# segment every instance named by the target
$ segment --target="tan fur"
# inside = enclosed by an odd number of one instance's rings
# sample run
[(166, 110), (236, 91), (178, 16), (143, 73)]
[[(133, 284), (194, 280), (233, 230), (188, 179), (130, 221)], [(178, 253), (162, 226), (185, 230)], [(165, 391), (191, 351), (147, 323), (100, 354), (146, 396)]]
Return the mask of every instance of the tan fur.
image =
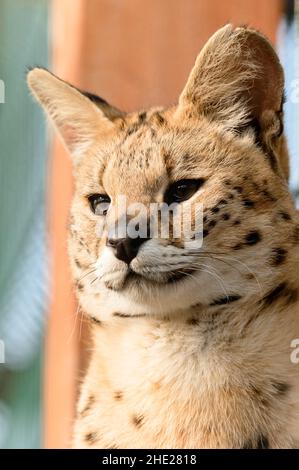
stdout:
[[(35, 69), (29, 73), (28, 81), (33, 92), (51, 117), (75, 159), (74, 170), (76, 187), (71, 213), (69, 249), (80, 306), (90, 320), (92, 332), (91, 359), (81, 390), (74, 430), (73, 448), (291, 448), (299, 445), (299, 366), (291, 362), (291, 341), (299, 337), (298, 303), (299, 219), (287, 186), (288, 159), (282, 124), (283, 73), (275, 52), (263, 36), (252, 30), (228, 25), (214, 35), (200, 54), (177, 106), (126, 115), (98, 100), (92, 102), (78, 91), (43, 70)], [(96, 193), (108, 193), (113, 203), (118, 195), (125, 194), (130, 202), (141, 202), (147, 206), (152, 202), (161, 200), (170, 182), (189, 178), (205, 178), (204, 186), (191, 198), (191, 203), (202, 202), (204, 209), (204, 246), (195, 252), (186, 239), (150, 240), (144, 243), (130, 265), (140, 278), (126, 283), (129, 268), (105, 246), (106, 238), (96, 237), (96, 226), (100, 218), (91, 212), (87, 197)], [(195, 270), (176, 282), (167, 282), (170, 273), (191, 268)], [(109, 210), (105, 224), (111, 222), (114, 213)]]

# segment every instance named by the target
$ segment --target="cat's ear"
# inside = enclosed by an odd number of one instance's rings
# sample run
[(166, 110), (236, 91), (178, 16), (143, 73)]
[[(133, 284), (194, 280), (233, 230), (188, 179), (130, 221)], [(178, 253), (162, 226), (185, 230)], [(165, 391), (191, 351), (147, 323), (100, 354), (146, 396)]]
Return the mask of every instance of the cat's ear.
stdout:
[(262, 128), (273, 124), (274, 115), (279, 118), (282, 110), (284, 79), (283, 71), (276, 53), (266, 38), (256, 31), (243, 27), (235, 28), (231, 25), (226, 25), (212, 36), (200, 53), (179, 100), (178, 113), (186, 110), (190, 113), (195, 112), (222, 123), (229, 129), (238, 129), (251, 122)]
[(28, 85), (34, 96), (44, 109), (56, 127), (64, 143), (76, 161), (94, 142), (101, 134), (103, 137), (113, 129), (114, 125), (113, 121), (117, 118), (122, 117), (122, 113), (97, 96), (88, 93), (84, 93), (55, 76), (46, 70), (39, 68), (35, 68), (28, 73), (27, 77)]

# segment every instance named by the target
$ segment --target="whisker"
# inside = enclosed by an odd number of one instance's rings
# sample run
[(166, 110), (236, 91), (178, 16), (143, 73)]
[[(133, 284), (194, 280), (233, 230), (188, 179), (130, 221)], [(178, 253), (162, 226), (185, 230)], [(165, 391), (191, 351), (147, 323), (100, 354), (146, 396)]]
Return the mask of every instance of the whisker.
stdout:
[(78, 282), (82, 281), (83, 279), (89, 275), (93, 274), (97, 269), (95, 266), (93, 269), (89, 271), (84, 273), (78, 280)]
[(74, 317), (74, 319), (73, 326), (66, 344), (69, 345), (74, 335), (76, 328), (78, 315), (81, 309), (80, 305), (78, 304)]

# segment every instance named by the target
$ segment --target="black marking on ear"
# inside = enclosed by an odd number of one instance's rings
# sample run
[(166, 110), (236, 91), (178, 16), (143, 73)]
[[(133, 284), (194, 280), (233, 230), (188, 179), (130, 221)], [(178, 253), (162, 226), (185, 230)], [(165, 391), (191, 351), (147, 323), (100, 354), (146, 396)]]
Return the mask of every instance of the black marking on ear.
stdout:
[[(263, 139), (263, 135), (259, 120), (255, 117), (248, 123), (243, 127), (243, 131), (249, 128), (253, 129), (254, 130), (255, 140), (255, 144), (261, 149), (269, 163), (273, 171), (277, 172), (278, 168), (277, 159), (272, 149), (267, 146), (266, 145)], [(279, 132), (281, 132), (281, 124), (280, 127)], [(274, 136), (278, 138), (278, 135)], [(281, 118), (280, 121), (281, 123)]]
[(216, 306), (229, 304), (233, 302), (237, 301), (241, 299), (241, 296), (236, 294), (232, 294), (225, 297), (219, 298), (210, 303), (210, 306)]
[(251, 246), (257, 244), (262, 238), (260, 232), (256, 230), (253, 230), (248, 233), (245, 238), (245, 244)]
[(263, 307), (267, 307), (271, 306), (276, 302), (280, 300), (283, 300), (285, 305), (288, 305), (293, 303), (297, 301), (298, 299), (298, 291), (290, 287), (286, 282), (282, 282), (268, 293), (262, 300), (261, 303)]
[(138, 428), (140, 428), (142, 425), (144, 420), (144, 416), (142, 415), (133, 415), (132, 420), (134, 425)]
[(273, 171), (276, 173), (278, 172), (278, 166), (277, 159), (272, 149), (264, 147), (263, 149), (264, 153), (268, 159), (268, 160)]
[(108, 102), (99, 96), (95, 94), (89, 92), (83, 91), (80, 92), (94, 103), (96, 104), (109, 106)]
[(270, 263), (273, 266), (278, 266), (282, 264), (286, 260), (287, 254), (287, 250), (286, 250), (283, 248), (276, 248), (272, 250), (272, 251)]

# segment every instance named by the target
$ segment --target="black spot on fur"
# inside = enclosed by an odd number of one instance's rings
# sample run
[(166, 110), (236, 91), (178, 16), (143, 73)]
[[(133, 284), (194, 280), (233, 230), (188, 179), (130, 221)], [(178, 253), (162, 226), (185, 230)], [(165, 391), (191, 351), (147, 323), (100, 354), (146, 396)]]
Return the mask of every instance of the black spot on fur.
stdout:
[(147, 315), (145, 314), (138, 314), (132, 315), (118, 312), (114, 312), (113, 315), (113, 316), (123, 318), (133, 318), (144, 317)]
[(276, 266), (281, 265), (285, 261), (287, 256), (287, 252), (285, 249), (281, 248), (276, 248), (272, 250), (271, 260), (270, 262), (272, 266)]
[(232, 295), (234, 294), (219, 298), (213, 301), (210, 305), (211, 306), (225, 305), (239, 300), (242, 297), (239, 295)]
[(248, 440), (242, 448), (245, 449), (268, 449), (269, 447), (269, 441), (267, 437), (261, 434), (255, 438)]
[(215, 214), (216, 213), (218, 213), (223, 206), (227, 205), (227, 200), (223, 199), (221, 199), (217, 204), (217, 205), (212, 208), (211, 211), (211, 212)]
[(263, 195), (272, 202), (276, 202), (277, 200), (268, 190), (264, 189), (262, 192)]
[(262, 301), (262, 305), (263, 307), (267, 307), (271, 306), (276, 302), (282, 300), (283, 300), (285, 305), (291, 304), (297, 301), (298, 297), (298, 291), (290, 287), (286, 282), (283, 282), (273, 289), (264, 297)]
[(89, 443), (94, 443), (97, 439), (97, 432), (91, 432), (85, 435), (85, 441)]
[(91, 322), (94, 324), (98, 325), (102, 325), (102, 322), (100, 320), (93, 316), (91, 316), (89, 317)]
[(210, 228), (210, 229), (216, 226), (217, 222), (218, 221), (212, 220), (208, 223), (208, 228)]
[(279, 395), (283, 396), (287, 394), (287, 393), (290, 389), (291, 388), (289, 384), (284, 382), (273, 382), (273, 386), (278, 395)]
[(218, 205), (223, 206), (227, 204), (227, 201), (225, 199), (221, 199), (218, 203)]
[(154, 116), (155, 116), (155, 118), (157, 121), (159, 125), (162, 125), (166, 123), (164, 122), (166, 122), (164, 117), (158, 112), (156, 112)]
[(250, 390), (253, 400), (254, 400), (265, 407), (268, 407), (269, 405), (269, 401), (265, 396), (261, 389), (253, 385), (251, 385)]
[(230, 218), (230, 214), (229, 213), (225, 213), (222, 215), (222, 219), (225, 221), (229, 220)]
[(237, 244), (232, 247), (232, 249), (236, 251), (241, 249), (241, 248), (244, 246), (240, 243)]
[(238, 219), (236, 219), (233, 223), (234, 226), (237, 226), (241, 224), (241, 221)]
[(203, 238), (205, 238), (209, 233), (209, 231), (205, 229), (204, 231), (203, 229)]
[(199, 324), (199, 322), (198, 318), (197, 318), (192, 317), (188, 319), (186, 323), (189, 325), (193, 325), (194, 326)]
[(250, 209), (254, 207), (255, 204), (254, 201), (253, 201), (249, 199), (244, 199), (243, 202), (243, 204), (246, 209)]
[(299, 243), (299, 225), (298, 225), (296, 226), (295, 226), (293, 234), (293, 239), (296, 244)]
[(80, 414), (82, 417), (86, 415), (91, 408), (95, 401), (95, 397), (92, 395), (90, 395), (84, 408), (81, 412)]
[(141, 124), (146, 120), (147, 114), (146, 112), (141, 112), (138, 117), (139, 121), (139, 124)]
[(262, 238), (260, 232), (255, 230), (248, 233), (245, 238), (245, 244), (250, 246), (253, 245), (257, 244), (261, 239)]
[(134, 425), (138, 428), (140, 428), (141, 427), (144, 420), (144, 417), (141, 415), (134, 415), (132, 419)]
[(114, 399), (118, 401), (121, 400), (122, 400), (123, 396), (123, 392), (121, 391), (116, 391), (114, 394)]
[(152, 128), (150, 128), (151, 136), (154, 137), (157, 135), (156, 130)]
[(136, 132), (139, 128), (138, 124), (134, 123), (136, 124), (134, 124), (128, 128), (127, 132), (127, 136), (129, 136)]
[(258, 438), (257, 443), (257, 448), (260, 449), (268, 449), (269, 447), (269, 442), (268, 438), (264, 435), (260, 435)]
[(285, 211), (280, 211), (279, 214), (282, 219), (288, 221), (292, 220), (290, 215)]
[(243, 188), (240, 186), (234, 186), (233, 189), (239, 193), (242, 193), (243, 192)]

